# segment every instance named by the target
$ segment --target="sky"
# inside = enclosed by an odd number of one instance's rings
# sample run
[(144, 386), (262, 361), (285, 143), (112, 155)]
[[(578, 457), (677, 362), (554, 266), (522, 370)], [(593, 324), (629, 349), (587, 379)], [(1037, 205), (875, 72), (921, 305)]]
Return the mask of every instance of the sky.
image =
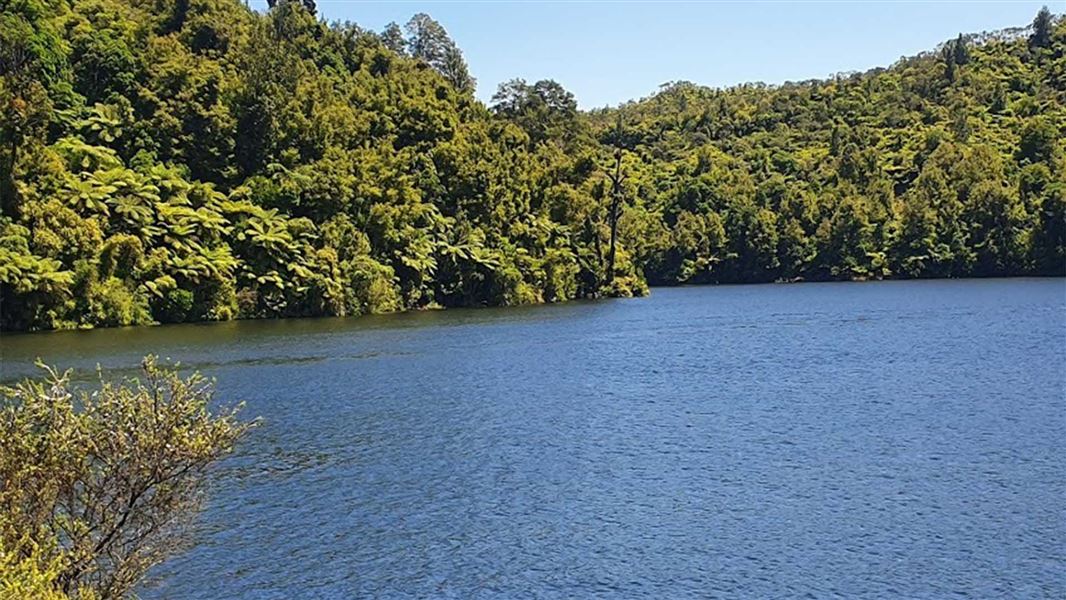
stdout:
[[(598, 108), (648, 96), (666, 82), (684, 80), (715, 87), (758, 81), (776, 83), (826, 77), (836, 73), (888, 66), (901, 57), (916, 54), (956, 35), (1028, 25), (1044, 3), (1056, 13), (1063, 12), (1063, 0), (1047, 2), (1014, 1), (978, 2), (948, 1), (834, 1), (806, 2), (658, 1), (449, 1), (317, 0), (319, 15), (328, 20), (348, 20), (378, 32), (392, 20), (402, 25), (415, 13), (425, 12), (441, 23), (458, 44), (478, 82), (477, 96), (488, 102), (500, 83), (519, 76), (529, 82), (553, 78), (573, 93), (582, 109)], [(265, 8), (266, 0), (250, 0), (252, 8)]]

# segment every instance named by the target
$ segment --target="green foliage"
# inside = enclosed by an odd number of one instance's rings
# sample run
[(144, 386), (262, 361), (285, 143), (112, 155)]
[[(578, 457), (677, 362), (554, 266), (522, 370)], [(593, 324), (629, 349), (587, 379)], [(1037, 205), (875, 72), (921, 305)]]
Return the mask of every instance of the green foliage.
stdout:
[(623, 237), (652, 283), (990, 276), (1066, 273), (1062, 240), (1065, 228), (1057, 198), (1064, 179), (1062, 140), (1066, 131), (1066, 96), (1060, 75), (1066, 64), (1066, 21), (1043, 10), (1028, 39), (1022, 30), (959, 36), (935, 52), (903, 59), (890, 68), (780, 86), (749, 84), (726, 89), (710, 89), (683, 82), (671, 84), (652, 97), (588, 115), (599, 140), (631, 149), (647, 166), (636, 183), (642, 208)]
[(1051, 12), (1044, 5), (1034, 19), (1032, 26), (1033, 32), (1028, 40), (1031, 48), (1048, 48), (1052, 40), (1052, 29), (1054, 25), (1054, 18)]
[[(7, 600), (69, 600), (70, 596), (58, 590), (58, 580), (61, 570), (60, 560), (46, 558), (38, 547), (26, 540), (21, 540), (9, 550), (0, 542), (0, 599)], [(77, 595), (80, 600), (88, 600), (95, 597), (90, 591), (84, 590)]]
[[(424, 13), (419, 13), (412, 17), (406, 26), (408, 35), (407, 46), (409, 55), (424, 62), (439, 72), (459, 92), (473, 92), (476, 82), (469, 72), (461, 52), (439, 23)], [(382, 38), (393, 38), (396, 34), (388, 29)]]
[(127, 598), (144, 573), (186, 542), (183, 526), (196, 510), (209, 466), (227, 453), (251, 425), (237, 421), (235, 411), (211, 414), (212, 386), (196, 373), (186, 379), (146, 357), (141, 380), (103, 381), (95, 392), (72, 387), (68, 374), (45, 367), (45, 377), (0, 390), (0, 520), (0, 598), (57, 600), (69, 597), (81, 600)]
[[(505, 82), (487, 108), (472, 96), (475, 83), (457, 46), (440, 24), (423, 13), (379, 33), (316, 19), (314, 1), (279, 0), (263, 15), (234, 0), (10, 0), (0, 16), (0, 210), (0, 327), (7, 330), (314, 315), (352, 315), (430, 307), (563, 301), (575, 298), (646, 293), (647, 284), (1043, 274), (1063, 274), (1063, 212), (1066, 23), (1043, 10), (1026, 38), (1021, 31), (959, 36), (938, 49), (871, 72), (778, 86), (748, 84), (721, 90), (674, 82), (653, 96), (612, 109), (582, 113), (570, 93), (553, 80)], [(614, 273), (609, 242), (617, 223)], [(625, 180), (616, 190), (607, 174)]]

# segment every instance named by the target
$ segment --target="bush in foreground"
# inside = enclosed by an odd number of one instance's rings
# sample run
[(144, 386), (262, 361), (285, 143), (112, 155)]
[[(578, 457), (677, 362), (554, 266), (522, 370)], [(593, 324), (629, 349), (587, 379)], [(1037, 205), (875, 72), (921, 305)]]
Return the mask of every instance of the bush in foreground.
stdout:
[(128, 596), (146, 572), (188, 541), (187, 525), (199, 505), (210, 466), (228, 453), (252, 424), (237, 420), (240, 407), (212, 414), (213, 385), (196, 372), (185, 379), (150, 356), (143, 361), (141, 378), (102, 382), (94, 392), (72, 387), (69, 373), (42, 366), (46, 376), (3, 389), (0, 404), (0, 598), (69, 598), (106, 600)]

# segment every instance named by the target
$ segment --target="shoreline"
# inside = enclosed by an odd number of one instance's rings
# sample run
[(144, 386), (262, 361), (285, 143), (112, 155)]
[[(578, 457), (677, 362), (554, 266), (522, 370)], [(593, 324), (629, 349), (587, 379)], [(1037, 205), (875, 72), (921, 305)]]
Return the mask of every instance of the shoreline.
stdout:
[(60, 333), (142, 329), (175, 326), (202, 326), (215, 324), (262, 321), (316, 320), (337, 319), (345, 320), (426, 313), (493, 309), (538, 307), (615, 299), (637, 299), (650, 296), (655, 289), (671, 289), (717, 287), (737, 287), (777, 285), (788, 286), (807, 284), (866, 284), (912, 282), (975, 281), (1000, 280), (1037, 280), (1066, 279), (1066, 275), (1049, 275), (1027, 274), (1022, 275), (919, 278), (898, 278), (819, 280), (711, 283), (648, 284), (649, 292), (643, 296), (603, 296), (592, 298), (577, 298), (560, 302), (550, 302), (504, 305), (477, 305), (448, 307), (436, 304), (398, 311), (344, 316), (328, 315), (306, 316), (284, 316), (264, 318), (241, 318), (225, 320), (201, 320), (170, 323), (155, 323), (142, 325), (86, 327), (63, 329), (19, 330), (0, 330), (0, 336), (24, 336)]

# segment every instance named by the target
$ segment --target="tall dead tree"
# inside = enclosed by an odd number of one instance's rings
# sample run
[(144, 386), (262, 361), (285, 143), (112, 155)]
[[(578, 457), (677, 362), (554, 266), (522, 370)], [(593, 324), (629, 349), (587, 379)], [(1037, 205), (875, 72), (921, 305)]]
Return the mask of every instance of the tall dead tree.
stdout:
[(610, 241), (607, 274), (607, 282), (613, 283), (615, 275), (617, 232), (620, 206), (623, 198), (623, 186), (626, 176), (622, 171), (622, 148), (617, 148), (615, 154), (615, 164), (614, 173), (607, 173), (611, 183), (611, 199), (609, 212), (610, 234)]

